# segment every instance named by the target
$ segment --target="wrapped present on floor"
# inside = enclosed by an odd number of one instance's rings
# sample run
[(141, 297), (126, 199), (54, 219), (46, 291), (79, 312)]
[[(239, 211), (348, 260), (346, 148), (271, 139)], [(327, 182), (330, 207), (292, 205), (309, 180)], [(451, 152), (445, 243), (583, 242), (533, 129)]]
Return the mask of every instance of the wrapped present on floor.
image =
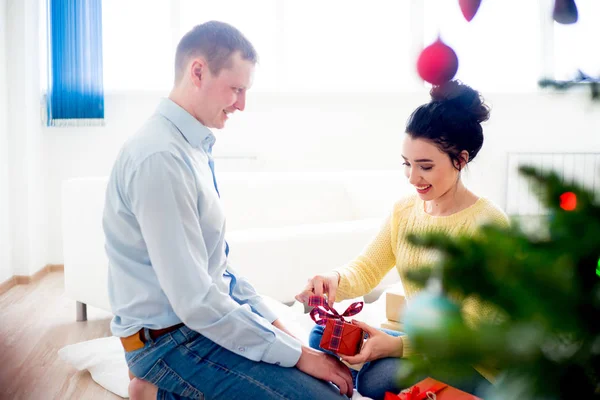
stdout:
[(404, 311), (406, 307), (406, 299), (403, 292), (403, 289), (397, 289), (386, 291), (386, 318), (390, 321), (402, 323), (403, 319)]
[(482, 400), (480, 398), (455, 388), (439, 381), (429, 378), (427, 378), (414, 385), (398, 394), (394, 394), (389, 392), (386, 393), (384, 400)]
[(328, 305), (326, 299), (320, 296), (310, 296), (308, 305), (314, 307), (310, 314), (311, 318), (319, 325), (324, 325), (325, 327), (321, 342), (320, 347), (338, 354), (352, 356), (359, 353), (363, 343), (364, 336), (364, 332), (361, 328), (346, 321), (344, 317), (354, 316), (362, 310), (364, 302), (356, 302), (351, 304), (344, 313), (340, 314)]

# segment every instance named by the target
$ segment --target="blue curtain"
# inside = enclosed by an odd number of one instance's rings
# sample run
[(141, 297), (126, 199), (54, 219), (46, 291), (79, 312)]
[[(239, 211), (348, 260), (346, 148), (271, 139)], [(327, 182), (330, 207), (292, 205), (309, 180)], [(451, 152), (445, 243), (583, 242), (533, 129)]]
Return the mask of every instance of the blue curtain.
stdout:
[(47, 106), (47, 126), (104, 125), (104, 101), (102, 47), (102, 15), (101, 0), (47, 0), (48, 20), (48, 83)]

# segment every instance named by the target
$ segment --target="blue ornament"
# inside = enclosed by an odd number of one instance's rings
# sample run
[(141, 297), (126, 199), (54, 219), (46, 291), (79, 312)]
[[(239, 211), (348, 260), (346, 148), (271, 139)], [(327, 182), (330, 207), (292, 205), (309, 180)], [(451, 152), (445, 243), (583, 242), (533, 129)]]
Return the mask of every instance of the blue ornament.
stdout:
[(451, 301), (441, 292), (428, 290), (424, 290), (413, 298), (408, 304), (404, 316), (404, 327), (406, 332), (413, 341), (417, 342), (423, 340), (436, 340), (438, 343), (440, 338), (448, 336), (449, 333), (459, 331), (464, 328), (464, 323), (459, 306)]

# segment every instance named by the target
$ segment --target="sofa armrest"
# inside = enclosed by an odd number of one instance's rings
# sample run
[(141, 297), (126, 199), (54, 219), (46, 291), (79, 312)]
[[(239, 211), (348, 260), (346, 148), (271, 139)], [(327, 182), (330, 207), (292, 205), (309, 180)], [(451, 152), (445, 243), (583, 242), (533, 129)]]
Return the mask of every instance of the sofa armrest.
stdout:
[(109, 302), (107, 285), (108, 261), (104, 248), (104, 236), (102, 228), (102, 218), (107, 178), (102, 178), (69, 179), (63, 183), (62, 192), (62, 223), (65, 291), (66, 295), (76, 301), (106, 310), (111, 311)]

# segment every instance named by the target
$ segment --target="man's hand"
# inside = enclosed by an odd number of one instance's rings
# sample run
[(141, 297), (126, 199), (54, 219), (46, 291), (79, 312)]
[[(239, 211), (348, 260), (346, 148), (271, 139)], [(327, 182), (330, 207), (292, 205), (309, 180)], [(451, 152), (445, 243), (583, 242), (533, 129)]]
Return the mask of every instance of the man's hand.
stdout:
[(340, 276), (337, 272), (325, 275), (318, 275), (309, 280), (307, 285), (301, 293), (295, 296), (296, 300), (306, 304), (310, 296), (315, 295), (320, 296), (327, 295), (328, 302), (329, 306), (333, 306), (339, 284)]
[(303, 346), (302, 347), (302, 353), (296, 367), (303, 372), (316, 378), (333, 383), (340, 388), (340, 394), (352, 397), (353, 391), (353, 383), (351, 374), (349, 368), (340, 361), (332, 356), (322, 352)]
[(341, 356), (344, 361), (352, 365), (358, 364), (382, 358), (391, 357), (401, 357), (403, 352), (402, 341), (400, 337), (391, 336), (386, 333), (359, 321), (353, 320), (352, 323), (357, 326), (363, 329), (369, 336), (365, 342), (359, 354), (352, 356)]

